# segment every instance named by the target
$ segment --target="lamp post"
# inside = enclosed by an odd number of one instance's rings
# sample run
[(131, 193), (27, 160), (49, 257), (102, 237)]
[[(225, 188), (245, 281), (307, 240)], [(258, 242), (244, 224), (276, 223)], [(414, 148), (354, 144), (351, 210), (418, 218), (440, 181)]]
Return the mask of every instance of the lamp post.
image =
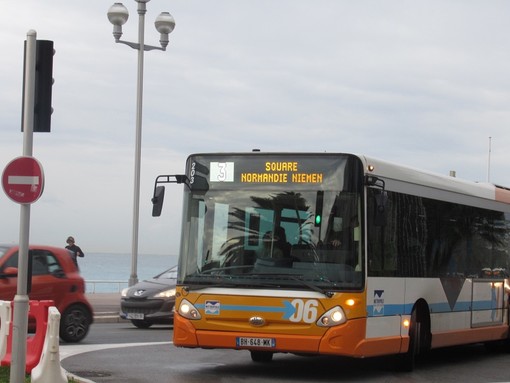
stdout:
[(161, 50), (165, 51), (169, 41), (168, 36), (173, 30), (175, 26), (174, 18), (167, 12), (163, 12), (155, 19), (155, 26), (160, 35), (160, 41), (161, 47), (152, 46), (144, 44), (144, 30), (146, 7), (146, 3), (151, 0), (135, 0), (138, 4), (137, 11), (139, 15), (138, 34), (138, 43), (131, 42), (120, 40), (122, 33), (122, 25), (127, 22), (129, 15), (127, 8), (121, 3), (114, 3), (109, 9), (107, 15), (109, 20), (113, 25), (113, 35), (116, 43), (122, 43), (138, 51), (137, 90), (136, 123), (135, 158), (134, 184), (133, 216), (131, 274), (129, 280), (129, 287), (138, 282), (137, 271), (138, 244), (139, 211), (140, 189), (141, 140), (142, 132), (142, 112), (144, 51), (157, 50)]

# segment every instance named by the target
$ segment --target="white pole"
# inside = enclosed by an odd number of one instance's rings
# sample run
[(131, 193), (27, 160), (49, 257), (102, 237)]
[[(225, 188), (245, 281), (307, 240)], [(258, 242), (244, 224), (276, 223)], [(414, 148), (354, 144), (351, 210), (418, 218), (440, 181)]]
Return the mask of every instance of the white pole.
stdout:
[[(10, 377), (10, 382), (15, 383), (23, 383), (25, 379), (26, 349), (26, 341), (27, 337), (29, 301), (27, 289), (28, 273), (28, 257), (30, 218), (30, 204), (20, 204), (20, 225), (18, 267), (17, 293), (14, 298), (13, 311), (13, 327), (11, 364)], [(25, 70), (23, 130), (23, 156), (32, 156), (33, 142), (34, 107), (35, 99), (35, 77), (36, 55), (36, 31), (32, 30), (27, 32), (25, 64)]]
[(129, 286), (135, 285), (138, 281), (137, 272), (138, 244), (139, 218), (140, 184), (141, 162), (142, 119), (143, 91), (144, 48), (144, 25), (146, 9), (146, 3), (140, 1), (138, 4), (139, 24), (138, 29), (138, 45), (137, 92), (136, 127), (135, 158), (134, 183), (133, 217), (132, 238), (132, 254), (131, 273), (129, 281)]
[(167, 12), (162, 12), (156, 19), (155, 26), (160, 35), (160, 40), (161, 48), (144, 44), (144, 28), (146, 9), (146, 3), (151, 0), (135, 0), (138, 4), (137, 11), (139, 15), (138, 38), (138, 43), (120, 40), (122, 33), (122, 25), (127, 21), (129, 14), (127, 10), (122, 3), (116, 3), (109, 9), (107, 14), (110, 21), (114, 27), (113, 33), (116, 43), (123, 43), (134, 49), (138, 50), (136, 120), (135, 155), (133, 205), (131, 273), (128, 283), (130, 287), (138, 282), (137, 272), (139, 221), (141, 157), (142, 125), (143, 87), (144, 54), (145, 50), (165, 50), (168, 43), (168, 34), (175, 28), (175, 22), (172, 16)]

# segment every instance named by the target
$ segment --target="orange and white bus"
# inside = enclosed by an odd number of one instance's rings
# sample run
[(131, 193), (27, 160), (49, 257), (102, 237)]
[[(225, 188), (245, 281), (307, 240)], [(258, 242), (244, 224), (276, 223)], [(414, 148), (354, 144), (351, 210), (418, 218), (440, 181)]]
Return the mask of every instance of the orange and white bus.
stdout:
[(153, 215), (160, 214), (165, 182), (184, 183), (182, 231), (178, 270), (173, 343), (179, 347), (249, 350), (253, 361), (270, 362), (276, 353), (341, 355), (358, 358), (397, 354), (404, 369), (412, 370), (417, 355), (432, 348), (479, 342), (509, 346), (508, 284), (510, 227), (510, 190), (487, 183), (476, 183), (393, 164), (360, 155), (324, 153), (265, 153), (256, 151), (243, 153), (193, 154), (187, 160), (185, 174), (158, 177), (155, 182)]

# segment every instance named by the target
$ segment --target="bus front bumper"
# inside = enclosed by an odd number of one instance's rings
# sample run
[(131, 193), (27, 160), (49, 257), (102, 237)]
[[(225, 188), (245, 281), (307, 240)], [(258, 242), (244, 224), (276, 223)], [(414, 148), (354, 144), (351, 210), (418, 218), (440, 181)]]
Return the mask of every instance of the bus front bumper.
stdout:
[[(174, 345), (178, 347), (211, 349), (215, 348), (249, 350), (303, 354), (323, 354), (347, 356), (360, 358), (401, 353), (407, 351), (408, 339), (399, 336), (382, 338), (365, 339), (366, 319), (352, 319), (342, 325), (328, 329), (323, 336), (287, 334), (279, 334), (268, 332), (246, 332), (208, 331), (195, 329), (192, 322), (176, 314), (174, 320), (174, 335), (173, 339)], [(239, 339), (258, 339), (272, 340), (264, 347), (241, 345)]]

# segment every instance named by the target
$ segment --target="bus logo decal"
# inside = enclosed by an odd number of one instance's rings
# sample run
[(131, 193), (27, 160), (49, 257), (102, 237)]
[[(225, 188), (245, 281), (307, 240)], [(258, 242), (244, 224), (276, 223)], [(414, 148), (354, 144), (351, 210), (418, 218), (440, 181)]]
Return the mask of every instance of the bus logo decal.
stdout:
[(374, 292), (373, 307), (373, 316), (383, 316), (384, 314), (384, 290), (375, 290)]
[(206, 301), (205, 304), (205, 314), (215, 315), (219, 315), (220, 313), (221, 303), (218, 301)]

